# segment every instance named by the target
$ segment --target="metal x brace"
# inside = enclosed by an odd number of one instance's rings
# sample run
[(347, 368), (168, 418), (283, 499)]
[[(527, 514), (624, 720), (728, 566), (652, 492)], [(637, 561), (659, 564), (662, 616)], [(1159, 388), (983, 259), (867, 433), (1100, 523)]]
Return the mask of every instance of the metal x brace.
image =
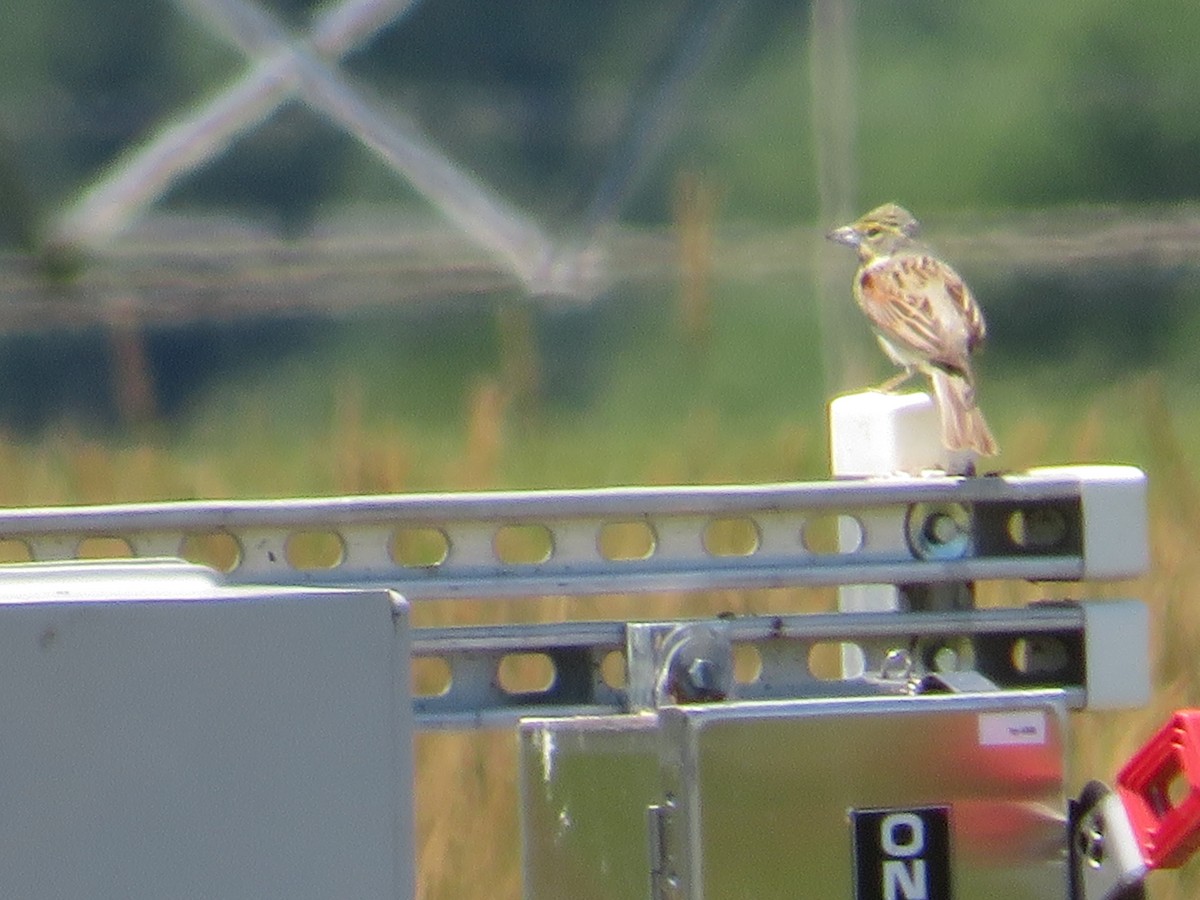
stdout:
[(59, 246), (94, 246), (125, 227), (133, 217), (163, 193), (175, 179), (220, 154), (241, 133), (264, 120), (295, 96), (352, 134), (433, 203), (473, 240), (496, 255), (533, 293), (590, 294), (593, 254), (561, 251), (532, 219), (464, 170), (457, 167), (433, 146), (415, 123), (405, 121), (361, 96), (337, 69), (337, 62), (360, 44), (413, 9), (420, 0), (342, 0), (317, 17), (305, 38), (297, 38), (266, 12), (243, 0), (176, 0), (244, 53), (252, 64), (244, 74), (190, 114), (162, 128), (144, 144), (118, 161), (108, 175), (88, 189), (61, 219), (55, 237)]

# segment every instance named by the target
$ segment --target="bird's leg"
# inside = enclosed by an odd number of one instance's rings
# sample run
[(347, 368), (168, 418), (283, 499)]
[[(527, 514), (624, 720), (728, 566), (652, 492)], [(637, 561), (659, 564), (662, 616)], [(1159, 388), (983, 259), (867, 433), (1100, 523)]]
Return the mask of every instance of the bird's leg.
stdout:
[(905, 366), (903, 370), (871, 390), (883, 393), (889, 393), (911, 378), (916, 372), (916, 368), (911, 366)]

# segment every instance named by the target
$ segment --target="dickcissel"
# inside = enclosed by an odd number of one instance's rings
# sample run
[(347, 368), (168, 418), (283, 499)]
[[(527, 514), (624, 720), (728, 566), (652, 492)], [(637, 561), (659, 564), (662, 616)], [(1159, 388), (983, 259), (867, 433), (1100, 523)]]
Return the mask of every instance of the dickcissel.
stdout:
[(860, 263), (852, 284), (855, 300), (866, 315), (884, 352), (905, 370), (878, 388), (889, 391), (919, 371), (930, 378), (939, 409), (942, 443), (950, 450), (970, 450), (981, 456), (994, 456), (999, 448), (976, 403), (971, 355), (985, 340), (985, 324), (979, 306), (961, 277), (917, 240), (919, 223), (908, 211), (895, 204), (885, 204), (829, 234), (828, 239), (856, 248)]

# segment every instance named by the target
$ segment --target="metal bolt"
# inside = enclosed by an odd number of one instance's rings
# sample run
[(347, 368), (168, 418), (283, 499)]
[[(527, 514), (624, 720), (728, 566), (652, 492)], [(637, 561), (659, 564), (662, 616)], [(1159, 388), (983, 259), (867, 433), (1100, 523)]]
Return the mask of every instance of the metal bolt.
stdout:
[(1081, 857), (1085, 859), (1090, 866), (1098, 868), (1104, 863), (1104, 823), (1102, 818), (1097, 815), (1092, 815), (1082, 822), (1077, 832), (1077, 848)]
[(894, 679), (907, 678), (912, 673), (913, 661), (910, 653), (906, 649), (896, 648), (888, 651), (881, 665), (880, 676), (885, 679)]
[(661, 662), (655, 684), (655, 699), (658, 704), (670, 701), (677, 703), (711, 702), (727, 699), (733, 688), (733, 665), (732, 646), (725, 632), (724, 623), (697, 623), (674, 627), (663, 639), (659, 650)]
[(959, 504), (940, 503), (936, 504), (919, 503), (910, 507), (906, 527), (909, 545), (915, 556), (920, 559), (959, 559), (969, 554), (971, 547), (971, 517), (966, 507)]
[(721, 685), (719, 668), (712, 660), (700, 657), (693, 660), (686, 669), (685, 676), (691, 695), (698, 699), (720, 699), (725, 695)]
[(951, 516), (939, 512), (931, 516), (927, 522), (925, 530), (927, 535), (931, 542), (942, 545), (948, 544), (957, 538), (962, 533), (957, 523)]

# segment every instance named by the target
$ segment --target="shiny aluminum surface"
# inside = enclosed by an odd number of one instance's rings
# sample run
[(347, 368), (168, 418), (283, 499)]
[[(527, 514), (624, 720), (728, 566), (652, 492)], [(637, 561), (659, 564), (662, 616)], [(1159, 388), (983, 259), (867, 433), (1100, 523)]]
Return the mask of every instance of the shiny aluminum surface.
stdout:
[[(855, 898), (856, 892), (850, 815), (854, 810), (948, 808), (951, 894), (955, 900), (1033, 900), (1068, 896), (1066, 804), (1063, 781), (1065, 710), (1057, 691), (1020, 693), (874, 698), (675, 707), (662, 709), (665, 794), (675, 804), (667, 817), (665, 856), (670, 885), (662, 896), (710, 900), (794, 898)], [(893, 893), (914, 900), (920, 890)]]
[(651, 880), (646, 828), (647, 808), (659, 795), (658, 719), (652, 712), (638, 715), (580, 717), (572, 719), (533, 719), (522, 722), (520, 730), (520, 775), (525, 897), (530, 899), (577, 898), (584, 900), (645, 900)]

